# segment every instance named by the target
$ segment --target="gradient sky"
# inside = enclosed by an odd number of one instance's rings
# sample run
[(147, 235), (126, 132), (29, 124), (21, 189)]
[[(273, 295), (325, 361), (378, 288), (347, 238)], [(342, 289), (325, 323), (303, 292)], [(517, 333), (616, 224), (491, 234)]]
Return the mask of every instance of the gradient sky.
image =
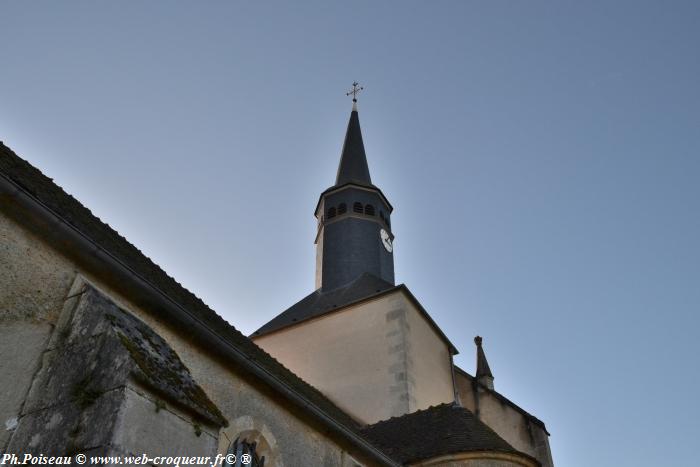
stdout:
[(314, 288), (314, 209), (319, 193), (333, 183), (351, 103), (343, 94), (355, 79), (366, 87), (359, 100), (360, 116), (372, 178), (392, 202), (397, 282), (405, 282), (458, 348), (457, 364), (473, 372), (475, 334), (482, 335), (497, 389), (547, 423), (555, 462), (560, 467), (697, 467), (697, 443), (700, 438), (699, 310), (700, 290), (700, 2), (623, 1), (343, 2), (5, 2), (0, 3), (0, 139), (52, 178), (242, 331), (248, 334)]

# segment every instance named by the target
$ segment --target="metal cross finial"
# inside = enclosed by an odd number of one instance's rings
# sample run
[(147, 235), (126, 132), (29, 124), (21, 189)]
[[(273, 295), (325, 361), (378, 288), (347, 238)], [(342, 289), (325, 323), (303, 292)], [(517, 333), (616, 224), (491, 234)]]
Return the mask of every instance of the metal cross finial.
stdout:
[(352, 95), (353, 97), (352, 101), (357, 103), (356, 95), (365, 88), (361, 86), (356, 81), (352, 83), (353, 89), (346, 93), (346, 97)]

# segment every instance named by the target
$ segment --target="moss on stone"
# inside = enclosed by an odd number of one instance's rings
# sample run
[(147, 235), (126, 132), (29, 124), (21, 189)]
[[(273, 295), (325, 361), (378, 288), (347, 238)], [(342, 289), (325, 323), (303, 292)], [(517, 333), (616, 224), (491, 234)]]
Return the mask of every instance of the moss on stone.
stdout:
[(166, 407), (166, 405), (164, 401), (160, 399), (157, 399), (155, 402), (155, 411), (158, 412)]
[[(139, 328), (126, 329), (122, 328), (121, 323), (115, 323), (119, 339), (141, 371), (147, 383), (153, 385), (161, 391), (193, 409), (199, 410), (209, 418), (225, 426), (229, 424), (219, 409), (209, 398), (204, 391), (192, 378), (185, 366), (175, 352), (165, 344), (161, 342), (157, 335), (146, 332)], [(157, 353), (157, 358), (151, 355), (148, 346)], [(133, 338), (126, 334), (130, 331), (136, 334)]]
[(77, 383), (73, 390), (73, 396), (76, 402), (81, 408), (85, 408), (91, 405), (98, 399), (101, 394), (100, 392), (89, 388), (90, 381), (86, 378)]

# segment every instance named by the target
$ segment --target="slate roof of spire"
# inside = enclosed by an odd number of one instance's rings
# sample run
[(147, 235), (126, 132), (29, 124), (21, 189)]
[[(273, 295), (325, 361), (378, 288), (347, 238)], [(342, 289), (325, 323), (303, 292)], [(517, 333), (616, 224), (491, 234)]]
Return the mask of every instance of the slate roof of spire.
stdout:
[(336, 179), (336, 186), (348, 183), (353, 183), (372, 186), (368, 165), (361, 132), (358, 113), (355, 106), (353, 106), (348, 125), (339, 166)]
[(494, 451), (521, 455), (534, 461), (531, 457), (518, 451), (474, 415), (470, 410), (453, 403), (446, 403), (377, 423), (364, 428), (362, 432), (367, 439), (382, 449), (386, 454), (402, 463), (411, 463), (440, 456), (465, 452)]

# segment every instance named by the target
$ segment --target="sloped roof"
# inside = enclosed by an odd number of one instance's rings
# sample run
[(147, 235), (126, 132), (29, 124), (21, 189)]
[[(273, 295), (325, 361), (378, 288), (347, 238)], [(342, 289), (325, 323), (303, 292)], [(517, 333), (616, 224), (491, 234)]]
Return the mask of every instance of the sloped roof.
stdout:
[(338, 311), (349, 306), (395, 292), (402, 292), (445, 343), (451, 353), (456, 356), (459, 352), (421, 304), (410, 291), (405, 284), (393, 285), (369, 273), (364, 273), (359, 278), (347, 285), (325, 292), (318, 289), (267, 323), (250, 336), (254, 339), (323, 315)]
[(402, 463), (414, 462), (450, 454), (484, 451), (510, 453), (530, 457), (518, 451), (480, 420), (469, 410), (453, 403), (449, 403), (431, 407), (427, 409), (382, 421), (364, 428), (362, 432), (370, 441), (384, 450), (386, 454)]
[[(196, 317), (198, 321), (240, 352), (246, 355), (248, 360), (258, 366), (325, 413), (330, 418), (350, 431), (358, 434), (359, 424), (320, 392), (302, 380), (246, 337), (163, 270), (117, 232), (98, 218), (93, 213), (37, 169), (14, 153), (0, 141), (0, 176), (29, 195), (34, 200), (110, 255), (138, 276)], [(10, 195), (0, 193), (0, 207), (11, 209), (15, 202)]]
[(356, 279), (348, 284), (339, 288), (324, 292), (318, 289), (284, 311), (253, 333), (252, 337), (258, 337), (336, 310), (345, 306), (362, 300), (388, 290), (395, 289), (394, 285), (369, 273), (364, 273)]

